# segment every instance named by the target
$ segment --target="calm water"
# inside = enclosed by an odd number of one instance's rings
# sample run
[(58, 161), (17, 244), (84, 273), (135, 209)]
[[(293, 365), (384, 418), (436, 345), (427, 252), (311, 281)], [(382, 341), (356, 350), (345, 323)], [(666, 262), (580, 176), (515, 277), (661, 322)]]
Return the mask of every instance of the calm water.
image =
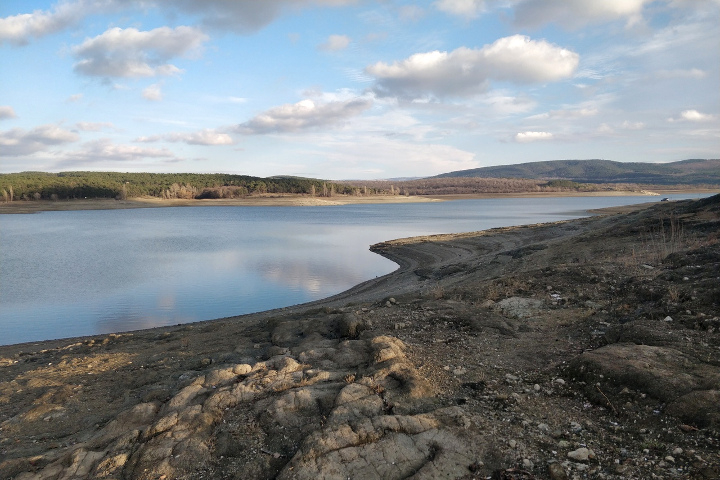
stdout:
[(65, 212), (47, 212), (30, 215), (0, 215), (0, 344), (5, 344), (131, 330), (224, 317), (281, 307), (323, 298), (345, 290), (365, 280), (394, 271), (397, 265), (367, 250), (371, 244), (390, 239), (427, 234), (460, 232), (581, 217), (587, 209), (655, 201), (657, 197), (584, 197), (578, 198), (490, 199), (403, 205), (354, 205), (330, 207), (207, 207)]

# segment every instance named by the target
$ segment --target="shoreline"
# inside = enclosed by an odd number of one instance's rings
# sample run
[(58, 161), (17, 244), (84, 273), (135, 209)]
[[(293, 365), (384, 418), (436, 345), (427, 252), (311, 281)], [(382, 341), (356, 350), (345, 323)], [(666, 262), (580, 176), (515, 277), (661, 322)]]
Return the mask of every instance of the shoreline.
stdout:
[(146, 208), (190, 207), (239, 206), (319, 207), (358, 204), (397, 204), (437, 202), (470, 199), (582, 197), (615, 196), (660, 196), (670, 194), (712, 194), (718, 191), (710, 189), (697, 189), (675, 190), (660, 189), (651, 191), (546, 192), (531, 192), (408, 196), (395, 195), (351, 196), (337, 195), (329, 198), (313, 197), (302, 195), (267, 195), (234, 199), (161, 199), (154, 197), (142, 197), (125, 200), (105, 199), (79, 199), (51, 201), (47, 200), (31, 201), (17, 201), (0, 203), (0, 214), (24, 214), (52, 211), (106, 210)]
[[(19, 480), (71, 478), (267, 478), (309, 480), (341, 474), (343, 478), (359, 476), (375, 465), (389, 466), (382, 478), (449, 478), (464, 480), (527, 472), (526, 478), (571, 478), (593, 472), (592, 478), (676, 478), (676, 467), (694, 478), (716, 478), (720, 473), (720, 390), (720, 363), (714, 355), (720, 344), (717, 273), (720, 245), (713, 226), (720, 222), (720, 195), (699, 201), (659, 202), (621, 214), (606, 214), (564, 221), (395, 240), (372, 245), (372, 250), (400, 265), (395, 271), (323, 300), (241, 316), (127, 332), (0, 346), (0, 477)], [(657, 221), (679, 214), (688, 239), (668, 262), (643, 248), (643, 232), (651, 232)]]

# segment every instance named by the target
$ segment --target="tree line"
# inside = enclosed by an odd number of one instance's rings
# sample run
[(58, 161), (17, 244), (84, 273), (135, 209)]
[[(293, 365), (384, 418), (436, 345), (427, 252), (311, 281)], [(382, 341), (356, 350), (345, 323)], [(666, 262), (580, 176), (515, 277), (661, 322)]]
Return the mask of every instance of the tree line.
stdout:
[(35, 172), (20, 172), (22, 173), (0, 174), (0, 192), (5, 202), (20, 200), (59, 200), (83, 198), (108, 198), (123, 199), (146, 196), (169, 199), (174, 198), (236, 198), (255, 195), (270, 194), (304, 194), (316, 196), (326, 196), (353, 193), (353, 187), (338, 184), (322, 180), (297, 177), (272, 177), (266, 178), (232, 174), (150, 173), (87, 172), (63, 172), (57, 173)]
[(287, 176), (266, 178), (240, 175), (223, 174), (83, 172), (48, 173), (44, 172), (23, 172), (0, 175), (0, 192), (3, 201), (30, 200), (59, 200), (83, 198), (108, 198), (123, 199), (147, 196), (168, 199), (241, 198), (249, 196), (281, 194), (295, 194), (322, 197), (331, 197), (335, 195), (443, 195), (548, 192), (584, 192), (620, 190), (627, 191), (653, 190), (653, 185), (607, 183), (603, 184), (583, 183), (567, 180), (545, 180), (510, 178), (459, 177), (429, 178), (399, 181), (388, 180), (331, 182), (326, 180)]

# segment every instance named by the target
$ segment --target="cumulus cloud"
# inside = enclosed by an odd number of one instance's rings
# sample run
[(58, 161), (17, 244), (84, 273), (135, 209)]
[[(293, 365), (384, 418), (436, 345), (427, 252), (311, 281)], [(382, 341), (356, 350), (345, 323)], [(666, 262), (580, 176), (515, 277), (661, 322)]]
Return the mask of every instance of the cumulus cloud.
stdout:
[(50, 147), (74, 142), (79, 140), (79, 136), (75, 133), (64, 129), (57, 125), (41, 125), (29, 131), (18, 128), (7, 131), (0, 132), (0, 156), (7, 156), (26, 155), (31, 154), (49, 149)]
[(145, 99), (152, 101), (161, 101), (163, 97), (161, 88), (161, 84), (156, 83), (151, 85), (147, 87), (143, 90), (142, 95)]
[(245, 134), (258, 134), (295, 132), (322, 127), (329, 127), (343, 122), (350, 118), (360, 114), (372, 105), (372, 101), (361, 99), (355, 99), (343, 101), (333, 101), (322, 103), (307, 99), (294, 104), (287, 104), (270, 109), (248, 121), (237, 126), (236, 131)]
[(182, 133), (171, 133), (146, 137), (139, 137), (136, 141), (145, 143), (163, 141), (178, 143), (184, 143), (192, 145), (203, 145), (207, 146), (226, 145), (231, 145), (235, 143), (231, 136), (228, 134), (209, 129), (204, 129), (198, 132)]
[(60, 3), (51, 11), (36, 10), (31, 13), (22, 14), (0, 18), (0, 44), (6, 42), (18, 45), (26, 45), (32, 37), (39, 38), (60, 31), (78, 24), (85, 14), (89, 7), (88, 2), (83, 1)]
[(515, 23), (521, 27), (538, 27), (550, 23), (555, 23), (564, 27), (574, 29), (588, 24), (619, 20), (626, 20), (628, 24), (633, 24), (642, 20), (642, 12), (644, 5), (651, 3), (655, 0), (522, 0), (515, 9)]
[(326, 41), (318, 46), (318, 49), (325, 51), (337, 51), (342, 50), (348, 47), (351, 41), (349, 37), (345, 35), (330, 35)]
[(525, 132), (520, 132), (516, 134), (514, 138), (516, 142), (521, 143), (527, 143), (531, 142), (544, 140), (548, 140), (553, 138), (553, 134), (548, 132), (530, 131)]
[(714, 120), (717, 116), (710, 114), (702, 113), (698, 111), (693, 109), (689, 109), (681, 112), (677, 118), (669, 118), (668, 121), (673, 122), (685, 121), (690, 122), (705, 122)]
[(485, 11), (485, 0), (438, 0), (433, 4), (437, 9), (446, 13), (470, 19), (475, 18)]
[(182, 72), (179, 68), (167, 62), (174, 57), (187, 57), (199, 54), (209, 37), (197, 28), (184, 26), (174, 28), (162, 27), (147, 31), (140, 31), (134, 28), (113, 28), (96, 37), (87, 39), (80, 45), (73, 47), (72, 52), (79, 60), (74, 67), (76, 72), (83, 75), (105, 77), (148, 77), (174, 75)]
[(543, 40), (537, 41), (520, 34), (500, 39), (479, 49), (461, 47), (451, 52), (435, 51), (415, 54), (404, 60), (390, 64), (379, 62), (366, 68), (365, 72), (376, 78), (375, 92), (380, 96), (394, 96), (406, 98), (415, 98), (431, 95), (442, 98), (474, 95), (486, 91), (490, 80), (498, 80), (527, 83), (557, 81), (571, 76), (579, 64), (579, 55), (571, 51), (549, 43)]
[(14, 109), (10, 106), (0, 106), (0, 120), (12, 118), (16, 118), (16, 115)]

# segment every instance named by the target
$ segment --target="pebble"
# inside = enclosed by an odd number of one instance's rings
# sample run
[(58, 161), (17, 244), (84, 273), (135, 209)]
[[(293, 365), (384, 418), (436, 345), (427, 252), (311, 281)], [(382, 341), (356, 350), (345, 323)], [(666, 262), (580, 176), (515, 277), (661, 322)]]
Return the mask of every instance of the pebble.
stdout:
[(571, 445), (570, 441), (562, 440), (558, 442), (558, 447), (562, 449), (567, 448), (569, 448)]
[(664, 321), (668, 322), (672, 322), (673, 320), (674, 319), (670, 316), (666, 316), (664, 319)]
[(523, 467), (528, 470), (532, 470), (534, 467), (534, 463), (530, 460), (526, 458), (524, 459), (523, 460)]
[(539, 423), (537, 427), (541, 432), (547, 432), (551, 429), (550, 428), (547, 424), (543, 423)]
[(537, 392), (538, 392), (542, 389), (541, 388), (539, 384), (535, 384), (533, 387), (533, 389)]
[(457, 376), (460, 375), (464, 375), (467, 371), (465, 368), (461, 367), (453, 370), (453, 374)]
[(594, 451), (584, 447), (579, 448), (579, 449), (572, 451), (567, 454), (568, 458), (572, 459), (572, 460), (584, 462), (590, 459), (595, 457)]
[(675, 458), (672, 456), (669, 455), (664, 458), (665, 461), (673, 463), (675, 462)]
[(516, 440), (511, 440), (509, 441), (509, 445), (511, 448), (515, 448), (517, 444)]
[(683, 453), (683, 449), (679, 447), (676, 447), (672, 452), (673, 455), (681, 455)]
[(565, 380), (561, 378), (558, 378), (554, 380), (554, 382), (560, 385), (565, 385)]
[(563, 467), (558, 463), (549, 463), (548, 466), (548, 472), (550, 480), (568, 480), (568, 477)]

